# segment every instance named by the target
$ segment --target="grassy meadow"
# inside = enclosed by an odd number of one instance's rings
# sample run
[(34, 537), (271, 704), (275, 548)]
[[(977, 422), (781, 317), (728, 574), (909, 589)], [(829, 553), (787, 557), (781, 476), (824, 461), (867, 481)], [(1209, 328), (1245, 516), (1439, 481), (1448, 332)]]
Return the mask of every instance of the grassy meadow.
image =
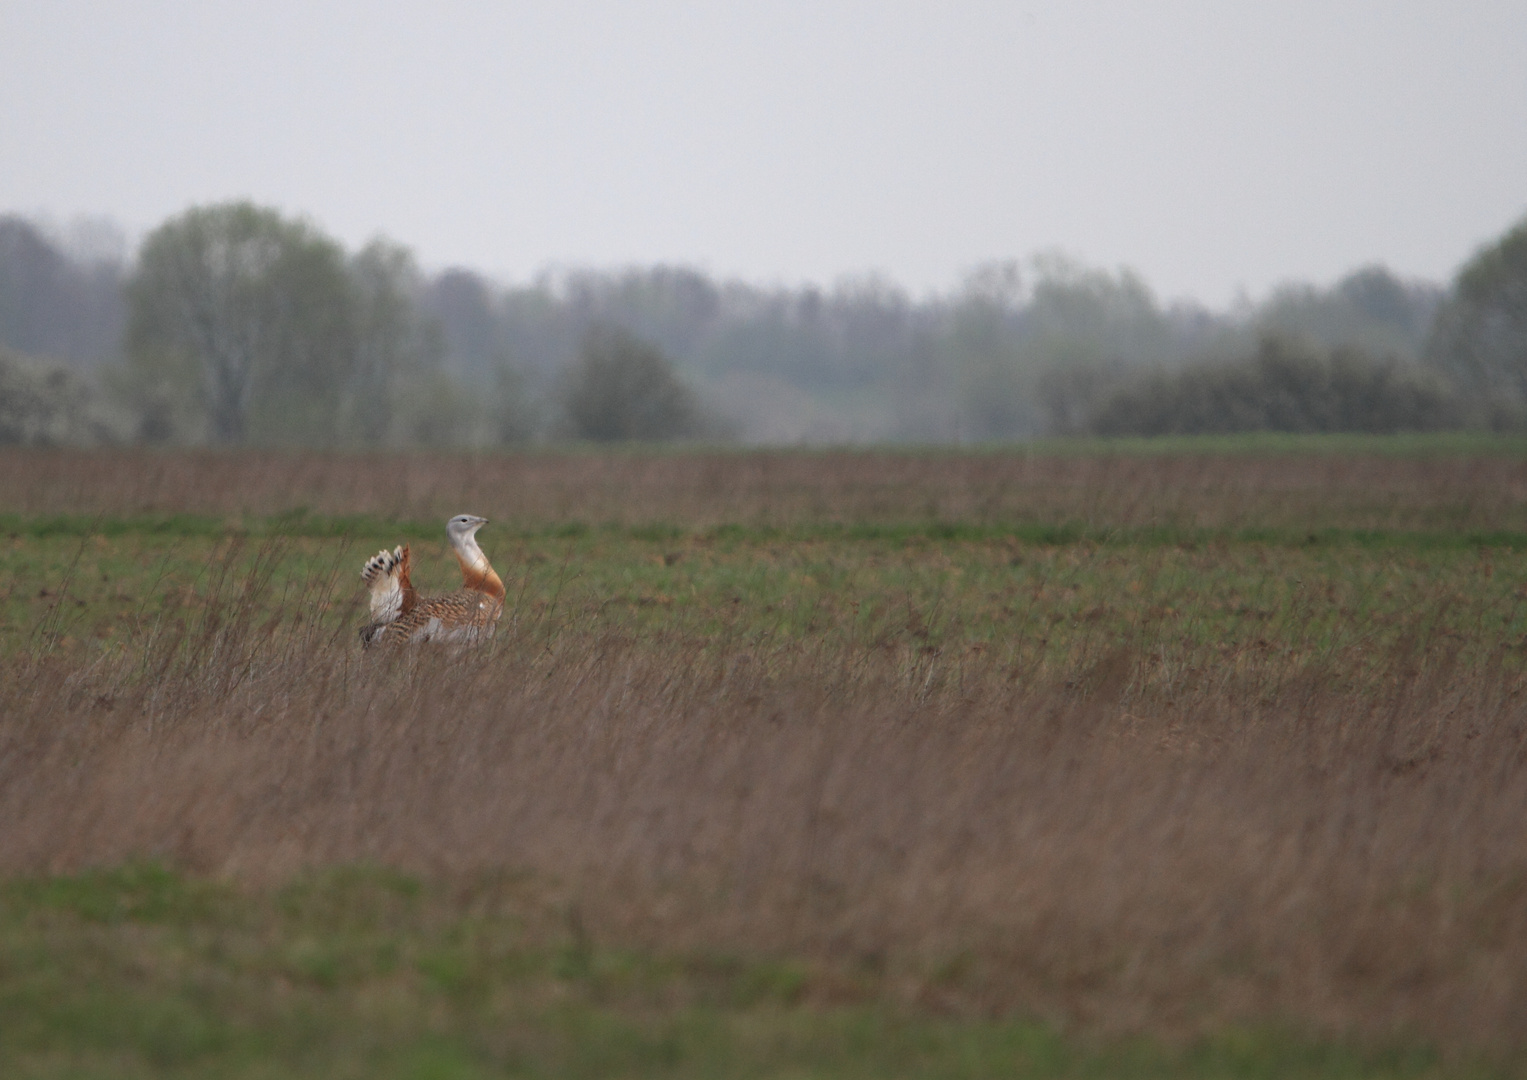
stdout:
[[(0, 1072), (21, 1076), (1499, 1076), (1527, 1069), (1527, 452), (1520, 441), (1443, 438), (1061, 443), (1023, 451), (547, 453), (497, 457), (3, 451), (0, 462)], [(360, 650), (361, 562), (379, 547), (410, 541), (422, 589), (455, 587), (442, 522), (463, 510), (491, 519), (478, 538), (507, 583), (510, 603), (493, 644), (477, 649)]]

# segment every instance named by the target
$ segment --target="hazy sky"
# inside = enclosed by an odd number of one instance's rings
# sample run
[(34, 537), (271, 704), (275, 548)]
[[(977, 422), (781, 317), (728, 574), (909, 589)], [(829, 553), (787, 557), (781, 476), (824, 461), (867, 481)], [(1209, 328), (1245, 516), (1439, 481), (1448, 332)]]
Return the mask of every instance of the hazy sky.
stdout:
[(761, 282), (831, 281), (843, 275), (877, 271), (916, 290), (952, 288), (974, 263), (1058, 248), (1093, 265), (1135, 267), (1165, 299), (1192, 295), (1216, 306), (1291, 278), (1325, 283), (1362, 263), (1383, 262), (1404, 274), (1445, 280), (1471, 252), (1527, 213), (1527, 2), (1306, 0), (1105, 2), (629, 2), (371, 3), (0, 0), (0, 212), (110, 215), (138, 232), (193, 204), (243, 196), (307, 216), (351, 246), (381, 232), (413, 247), (428, 268), (462, 263), (516, 281), (544, 266), (677, 262)]

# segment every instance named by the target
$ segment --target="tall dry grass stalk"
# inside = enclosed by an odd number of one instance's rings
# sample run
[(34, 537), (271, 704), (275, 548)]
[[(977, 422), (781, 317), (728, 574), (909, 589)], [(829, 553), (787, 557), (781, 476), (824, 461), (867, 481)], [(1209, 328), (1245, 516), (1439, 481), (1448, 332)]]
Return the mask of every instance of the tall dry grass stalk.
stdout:
[(259, 573), (222, 582), (208, 602), (84, 670), (39, 653), (0, 688), (0, 870), (62, 871), (143, 856), (256, 883), (314, 865), (367, 859), (461, 880), (502, 868), (533, 872), (577, 911), (588, 933), (607, 941), (812, 955), (833, 971), (864, 970), (927, 1008), (1030, 1012), (1110, 1030), (1195, 1031), (1231, 1020), (1290, 1020), (1341, 1031), (1416, 1032), (1448, 1042), (1522, 1047), (1527, 990), (1527, 705), (1519, 664), (1504, 652), (1471, 663), (1403, 643), (1377, 659), (1361, 693), (1317, 657), (1271, 656), (1231, 677), (1169, 678), (1150, 649), (1116, 644), (1081, 653), (1068, 671), (1015, 672), (990, 650), (951, 656), (914, 646), (758, 644), (744, 633), (638, 638), (606, 625), (507, 619), (495, 644), (477, 651), (360, 651), (345, 633), (287, 616), (255, 622), (271, 603)]

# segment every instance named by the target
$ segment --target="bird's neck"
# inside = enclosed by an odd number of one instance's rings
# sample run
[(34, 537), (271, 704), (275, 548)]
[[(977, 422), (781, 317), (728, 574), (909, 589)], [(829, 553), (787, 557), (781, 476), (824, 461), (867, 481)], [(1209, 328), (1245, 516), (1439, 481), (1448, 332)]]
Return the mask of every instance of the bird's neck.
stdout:
[(467, 537), (462, 541), (453, 545), (455, 553), (462, 570), (464, 585), (467, 589), (482, 592), (501, 600), (505, 597), (505, 590), (501, 580), (476, 542), (474, 537)]

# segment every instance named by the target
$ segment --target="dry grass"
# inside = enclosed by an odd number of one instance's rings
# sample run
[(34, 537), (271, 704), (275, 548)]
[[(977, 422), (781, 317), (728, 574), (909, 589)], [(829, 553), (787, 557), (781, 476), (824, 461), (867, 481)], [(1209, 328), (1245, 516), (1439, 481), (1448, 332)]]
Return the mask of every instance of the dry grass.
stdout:
[(201, 636), (89, 671), (41, 662), (5, 686), (0, 754), (0, 866), (13, 871), (62, 871), (147, 855), (210, 874), (268, 883), (309, 865), (370, 860), (449, 878), (509, 866), (558, 882), (600, 940), (799, 954), (876, 971), (909, 1000), (934, 1008), (1038, 1014), (1110, 1029), (1192, 1032), (1239, 1020), (1294, 1020), (1332, 1031), (1418, 1032), (1449, 1043), (1519, 1045), (1527, 987), (1527, 698), (1504, 662), (1473, 668), (1396, 654), (1381, 697), (1346, 694), (1320, 670), (1257, 672), (1235, 684), (1163, 691), (1149, 657), (1120, 651), (1049, 685), (1014, 684), (1003, 669), (966, 657), (959, 678), (912, 654), (751, 650), (736, 642), (642, 641), (565, 632), (552, 641), (513, 632), (481, 654), (371, 654), (276, 627), (245, 634), (236, 608), (194, 632)]
[[(1431, 635), (1454, 598), (1439, 594), (1411, 606), (1417, 630), (1329, 651), (1237, 648), (1235, 664), (1217, 669), (1210, 649), (1191, 667), (1137, 627), (1080, 637), (1061, 662), (1015, 664), (1016, 652), (834, 634), (761, 635), (746, 604), (704, 631), (580, 615), (511, 619), (484, 651), (359, 652), (345, 629), (280, 613), (259, 571), (225, 579), (188, 618), (93, 659), (38, 653), (16, 663), (0, 694), (0, 870), (58, 872), (145, 856), (255, 884), (282, 880), (304, 867), (369, 860), (462, 882), (503, 867), (533, 872), (598, 941), (802, 956), (817, 962), (816, 998), (853, 992), (855, 971), (918, 1008), (985, 1014), (1029, 1013), (1094, 1030), (1194, 1034), (1235, 1022), (1289, 1022), (1321, 1032), (1424, 1036), (1448, 1047), (1527, 1050), (1527, 715), (1522, 644), (1494, 629)], [(936, 492), (944, 515), (1105, 510), (1119, 520), (1296, 520), (1280, 492), (1356, 526), (1406, 528), (1447, 519), (1471, 528), (1511, 528), (1522, 519), (1527, 467), (1510, 461), (1280, 463), (799, 456), (490, 460), (460, 481), (461, 463), (403, 466), (402, 495), (344, 459), (172, 457), (130, 460), (0, 456), (0, 492), (17, 511), (279, 511), (308, 499), (326, 511), (429, 516), (444, 507), (520, 517), (705, 521), (915, 515)], [(1505, 552), (1489, 572), (1520, 577), (1522, 556)]]
[(1297, 528), (1527, 530), (1527, 457), (1461, 455), (1414, 459), (1375, 455), (1083, 455), (856, 453), (649, 453), (449, 457), (278, 453), (11, 451), (0, 455), (0, 508), (18, 516), (171, 513), (235, 516), (280, 514), (300, 507), (331, 515), (366, 515), (391, 520), (440, 521), (467, 506), (499, 523), (606, 522), (675, 524), (689, 529), (739, 523), (781, 526), (820, 522), (1079, 522), (1098, 527)]

